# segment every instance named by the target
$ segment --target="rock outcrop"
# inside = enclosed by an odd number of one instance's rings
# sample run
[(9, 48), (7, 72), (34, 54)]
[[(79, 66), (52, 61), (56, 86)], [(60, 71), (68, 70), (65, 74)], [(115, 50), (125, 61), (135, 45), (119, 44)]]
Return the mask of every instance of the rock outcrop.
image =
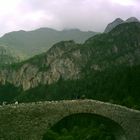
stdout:
[(109, 23), (105, 29), (104, 33), (105, 31), (105, 33), (109, 32), (117, 26), (124, 23), (136, 22), (140, 22), (139, 21), (138, 19), (134, 17), (131, 17), (129, 18), (125, 21), (120, 18), (115, 19), (113, 22)]
[(131, 17), (127, 19), (126, 22), (139, 22), (139, 20), (135, 17)]
[[(77, 44), (76, 44), (72, 41), (68, 41), (66, 42), (61, 42), (53, 46), (47, 53), (41, 55), (41, 56), (28, 60), (30, 61), (24, 62), (18, 69), (17, 67), (13, 68), (5, 69), (0, 71), (0, 80), (2, 84), (5, 84), (6, 82), (11, 83), (18, 87), (21, 86), (22, 86), (24, 90), (26, 90), (30, 88), (32, 88), (40, 84), (50, 84), (60, 79), (60, 78), (67, 79), (71, 79), (69, 78), (75, 79), (79, 77), (79, 75), (81, 68), (80, 64), (77, 64), (77, 61), (81, 60), (82, 62), (81, 57), (80, 50), (77, 50), (78, 46)], [(71, 51), (74, 49), (76, 49), (76, 51), (73, 51), (71, 55)], [(83, 65), (85, 64), (83, 63), (82, 63)]]
[(112, 22), (108, 24), (104, 32), (107, 33), (105, 32), (109, 32), (118, 25), (123, 23), (124, 21), (120, 18), (115, 19), (113, 22)]

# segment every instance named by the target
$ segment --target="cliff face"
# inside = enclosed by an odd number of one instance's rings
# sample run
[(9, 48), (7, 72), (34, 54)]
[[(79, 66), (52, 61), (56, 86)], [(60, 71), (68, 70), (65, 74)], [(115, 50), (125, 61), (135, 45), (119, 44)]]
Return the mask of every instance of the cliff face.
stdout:
[[(73, 41), (70, 41), (66, 42), (61, 42), (55, 45), (46, 53), (29, 60), (29, 61), (24, 62), (22, 65), (17, 68), (11, 68), (5, 69), (0, 71), (0, 80), (2, 84), (5, 84), (6, 82), (14, 84), (16, 86), (22, 86), (24, 90), (34, 87), (40, 84), (49, 84), (54, 82), (60, 79), (60, 78), (67, 79), (71, 79), (69, 78), (75, 79), (79, 77), (79, 75), (81, 68), (80, 64), (77, 64), (77, 62), (81, 61), (82, 57), (80, 53), (80, 50), (78, 49), (79, 45), (75, 44)], [(73, 50), (75, 50), (75, 51), (71, 51)]]
[(83, 45), (79, 45), (72, 41), (66, 41), (56, 44), (50, 49), (45, 53), (34, 57), (28, 60), (10, 67), (0, 70), (0, 83), (4, 85), (7, 82), (12, 84), (18, 87), (22, 87), (25, 90), (35, 87), (39, 85), (50, 84), (55, 82), (62, 78), (63, 80), (72, 79), (77, 79), (81, 77), (87, 71), (102, 71), (108, 68), (121, 65), (131, 66), (140, 64), (140, 23), (127, 23), (118, 26), (113, 30), (107, 34), (103, 34), (95, 36), (86, 41)]

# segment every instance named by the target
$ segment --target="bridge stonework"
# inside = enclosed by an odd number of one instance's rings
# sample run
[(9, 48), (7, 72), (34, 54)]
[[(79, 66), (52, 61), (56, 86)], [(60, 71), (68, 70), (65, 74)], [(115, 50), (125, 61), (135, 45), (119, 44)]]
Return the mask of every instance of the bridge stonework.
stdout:
[(25, 104), (11, 105), (1, 106), (0, 109), (0, 140), (42, 140), (43, 135), (44, 135), (49, 128), (62, 119), (67, 116), (79, 113), (88, 113), (102, 116), (107, 118), (115, 122), (119, 125), (121, 126), (124, 131), (126, 136), (126, 140), (140, 140), (140, 111), (138, 111), (117, 105), (102, 102), (93, 100), (70, 100), (68, 101), (54, 101), (50, 102), (46, 101), (47, 102), (29, 103)]

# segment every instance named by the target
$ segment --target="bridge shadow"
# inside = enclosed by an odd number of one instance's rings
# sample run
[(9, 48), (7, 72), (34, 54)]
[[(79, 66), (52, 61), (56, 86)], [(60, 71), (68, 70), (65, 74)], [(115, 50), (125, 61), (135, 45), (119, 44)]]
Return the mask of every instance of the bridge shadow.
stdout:
[(67, 116), (60, 120), (55, 124), (50, 128), (52, 129), (47, 130), (43, 137), (43, 140), (51, 140), (51, 136), (53, 140), (59, 140), (57, 139), (63, 140), (67, 139), (74, 140), (127, 140), (123, 128), (117, 123), (110, 119), (99, 115), (86, 113), (77, 113), (79, 114), (74, 114)]

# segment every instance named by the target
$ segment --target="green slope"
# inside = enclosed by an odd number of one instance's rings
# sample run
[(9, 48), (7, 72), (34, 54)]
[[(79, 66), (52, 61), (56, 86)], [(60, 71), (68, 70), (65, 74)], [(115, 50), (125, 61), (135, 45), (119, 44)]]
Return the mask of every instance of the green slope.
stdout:
[(5, 34), (4, 36), (0, 38), (0, 45), (4, 45), (12, 49), (17, 53), (23, 58), (28, 58), (40, 53), (41, 53), (47, 50), (54, 44), (60, 41), (65, 40), (74, 40), (78, 43), (82, 43), (90, 37), (95, 35), (97, 33), (93, 32), (85, 32), (75, 29), (71, 30), (67, 30), (59, 31), (53, 29), (47, 28), (42, 28), (32, 31), (17, 31)]

